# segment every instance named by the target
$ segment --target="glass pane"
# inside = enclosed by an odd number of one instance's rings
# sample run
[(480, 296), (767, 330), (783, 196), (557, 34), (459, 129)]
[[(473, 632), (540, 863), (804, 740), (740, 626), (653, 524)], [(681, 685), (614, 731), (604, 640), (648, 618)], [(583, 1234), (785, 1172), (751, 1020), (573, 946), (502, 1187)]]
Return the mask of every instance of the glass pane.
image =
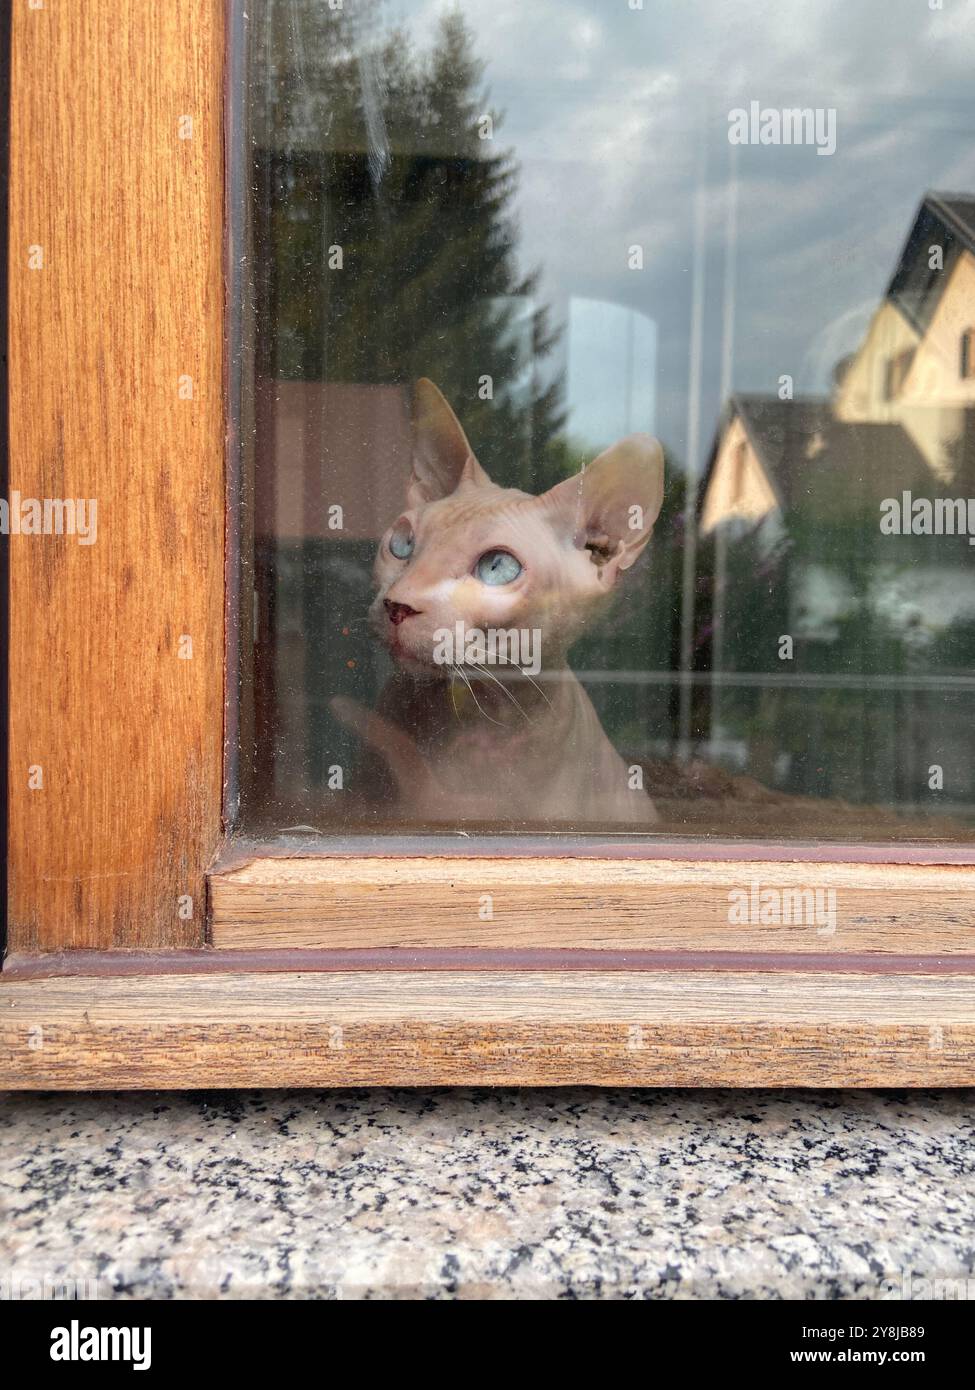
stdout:
[(242, 203), (235, 234), (241, 384), (238, 414), (244, 505), (241, 621), (240, 826), (254, 834), (523, 832), (872, 840), (971, 839), (975, 830), (975, 415), (975, 32), (960, 8), (897, 0), (663, 6), (634, 0), (395, 0), (250, 0), (243, 25)]

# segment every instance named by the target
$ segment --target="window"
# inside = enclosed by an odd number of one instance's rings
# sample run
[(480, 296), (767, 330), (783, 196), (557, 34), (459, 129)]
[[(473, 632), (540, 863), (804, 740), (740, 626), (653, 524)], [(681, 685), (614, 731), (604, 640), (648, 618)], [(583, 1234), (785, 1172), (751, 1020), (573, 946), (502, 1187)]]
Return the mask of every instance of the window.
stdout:
[[(725, 78), (699, 69), (691, 16), (586, 3), (577, 25), (515, 6), (401, 4), (332, 9), (304, 0), (260, 0), (249, 8), (247, 97), (249, 373), (242, 384), (252, 554), (241, 612), (245, 742), (239, 827), (250, 836), (501, 833), (970, 840), (975, 829), (975, 581), (967, 535), (935, 529), (971, 476), (971, 432), (943, 382), (911, 414), (893, 415), (915, 356), (930, 357), (939, 319), (975, 292), (975, 163), (946, 106), (935, 136), (914, 132), (894, 170), (871, 156), (874, 130), (910, 128), (931, 83), (905, 94), (892, 118), (863, 33), (855, 103), (814, 104), (764, 8), (718, 28)], [(938, 226), (958, 253), (955, 274), (926, 273)], [(889, 288), (922, 273), (924, 292), (909, 312)], [(776, 107), (754, 100), (787, 76), (795, 95)], [(872, 405), (857, 384), (881, 376), (883, 401)], [(969, 167), (971, 195), (940, 194)], [(868, 206), (861, 197), (864, 160), (876, 185)], [(816, 40), (824, 63), (837, 41), (822, 30)]]
[[(957, 117), (972, 100), (950, 44), (925, 41), (943, 16), (915, 7), (825, 5), (806, 20), (798, 59), (794, 18), (769, 7), (678, 9), (466, 3), (458, 6), (175, 0), (164, 8), (91, 1), (83, 8), (15, 6), (10, 124), (8, 897), (0, 1002), (0, 1085), (16, 1087), (513, 1083), (758, 1084), (973, 1084), (971, 422), (940, 348), (970, 322), (973, 158)], [(430, 647), (405, 743), (384, 692), (429, 591), (480, 595), (468, 615), (489, 617), (549, 563), (530, 621), (496, 622), (504, 644), (460, 653), (461, 678), (447, 683)], [(880, 363), (910, 349), (924, 357), (933, 400), (877, 402)], [(97, 540), (68, 527), (67, 498), (97, 502)], [(444, 814), (444, 787), (479, 801), (491, 814)], [(444, 760), (439, 714), (469, 759)], [(933, 274), (924, 257), (940, 243), (951, 275)], [(616, 599), (591, 616), (578, 587)], [(537, 773), (538, 807), (517, 798)]]
[(975, 328), (968, 328), (962, 333), (960, 341), (960, 375), (962, 380), (969, 380), (975, 377)]
[(887, 361), (885, 383), (885, 397), (887, 401), (894, 401), (900, 395), (914, 359), (915, 353), (914, 349), (908, 349), (899, 353)]

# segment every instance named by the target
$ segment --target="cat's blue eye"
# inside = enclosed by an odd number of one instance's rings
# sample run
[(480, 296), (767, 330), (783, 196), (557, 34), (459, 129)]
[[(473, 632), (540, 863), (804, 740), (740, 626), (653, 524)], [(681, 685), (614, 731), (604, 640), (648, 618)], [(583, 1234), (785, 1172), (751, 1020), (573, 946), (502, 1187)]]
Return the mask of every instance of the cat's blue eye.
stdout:
[(521, 574), (523, 566), (511, 553), (500, 550), (492, 550), (481, 556), (476, 565), (475, 573), (482, 582), (491, 585), (504, 585), (512, 582)]
[(413, 552), (415, 540), (413, 531), (408, 525), (393, 530), (389, 542), (389, 548), (394, 557), (402, 560), (408, 558)]

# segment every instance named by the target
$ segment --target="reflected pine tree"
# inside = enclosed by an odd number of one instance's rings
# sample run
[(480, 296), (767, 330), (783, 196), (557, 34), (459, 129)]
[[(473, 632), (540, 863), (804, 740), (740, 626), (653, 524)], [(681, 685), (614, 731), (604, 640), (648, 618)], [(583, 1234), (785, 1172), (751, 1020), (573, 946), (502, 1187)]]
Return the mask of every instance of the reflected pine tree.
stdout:
[[(405, 30), (382, 30), (377, 6), (332, 10), (315, 0), (267, 0), (252, 66), (254, 175), (261, 221), (254, 229), (260, 273), (257, 284), (260, 368), (268, 377), (366, 384), (408, 384), (421, 375), (433, 378), (461, 415), (477, 455), (497, 482), (537, 489), (539, 460), (561, 477), (562, 453), (553, 443), (563, 423), (561, 379), (544, 366), (560, 336), (536, 298), (538, 276), (519, 271), (513, 206), (519, 165), (499, 141), (504, 116), (491, 106), (471, 33), (458, 12), (441, 18), (430, 50), (419, 51)], [(341, 248), (342, 274), (329, 269), (330, 248)], [(492, 380), (493, 400), (480, 398), (484, 377)]]

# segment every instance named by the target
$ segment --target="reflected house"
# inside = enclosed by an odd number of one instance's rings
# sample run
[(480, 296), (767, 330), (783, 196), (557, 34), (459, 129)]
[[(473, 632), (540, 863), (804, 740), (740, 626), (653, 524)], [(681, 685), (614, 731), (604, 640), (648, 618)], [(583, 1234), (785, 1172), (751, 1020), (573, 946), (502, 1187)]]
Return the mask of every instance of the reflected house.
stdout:
[(849, 422), (837, 418), (832, 401), (810, 398), (785, 401), (762, 395), (736, 394), (729, 401), (709, 463), (702, 496), (700, 527), (705, 536), (727, 527), (726, 534), (760, 533), (769, 549), (782, 537), (786, 517), (799, 515), (810, 524), (833, 527), (858, 519), (864, 523), (863, 544), (873, 546), (882, 500), (905, 490), (931, 495), (932, 474), (928, 460), (908, 431), (898, 422)]
[(968, 437), (975, 405), (975, 197), (928, 194), (922, 202), (883, 301), (875, 313), (860, 348), (842, 366), (833, 404), (837, 418), (848, 421), (899, 422), (918, 444), (936, 478), (949, 483), (958, 480), (971, 450)]
[[(710, 704), (699, 729), (716, 757), (748, 767), (756, 776), (794, 791), (902, 803), (925, 801), (931, 764), (958, 768), (951, 802), (975, 802), (975, 784), (966, 749), (971, 727), (971, 669), (975, 648), (975, 558), (965, 536), (889, 536), (879, 529), (883, 501), (906, 493), (931, 499), (973, 496), (972, 423), (975, 412), (975, 199), (930, 195), (924, 198), (887, 289), (859, 348), (838, 366), (832, 396), (782, 401), (775, 396), (735, 394), (724, 407), (700, 491), (699, 530), (712, 567), (709, 636), (698, 667), (711, 673)], [(791, 659), (779, 650), (783, 635), (794, 642)]]

